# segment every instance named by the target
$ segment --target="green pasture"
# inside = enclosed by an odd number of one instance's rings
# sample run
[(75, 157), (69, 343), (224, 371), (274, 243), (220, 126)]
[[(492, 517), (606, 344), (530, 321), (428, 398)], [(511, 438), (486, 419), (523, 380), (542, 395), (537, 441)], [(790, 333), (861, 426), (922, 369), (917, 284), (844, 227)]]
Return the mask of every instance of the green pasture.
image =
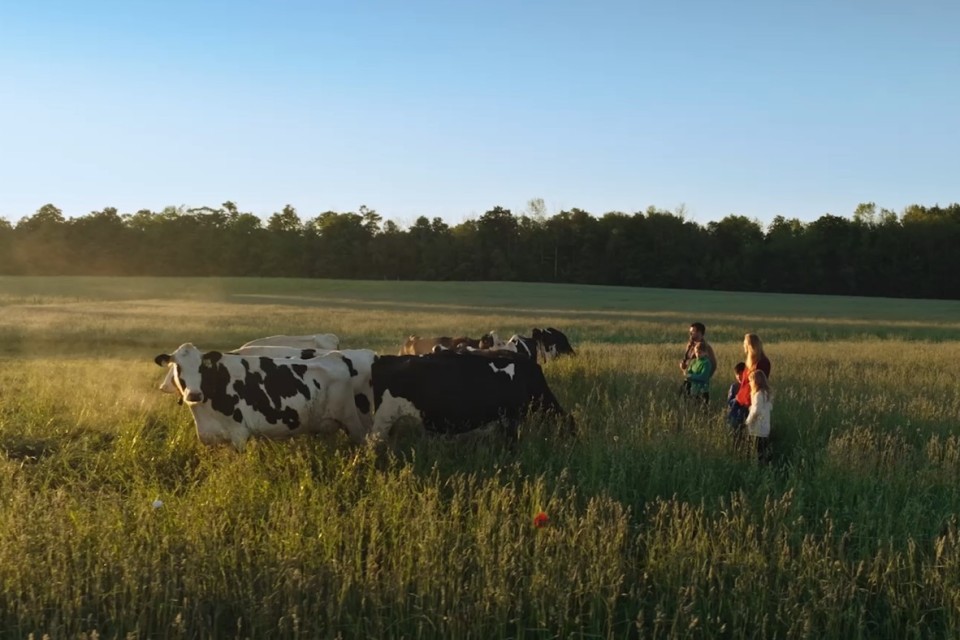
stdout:
[[(354, 282), (281, 279), (0, 278), (0, 638), (74, 638), (632, 638), (643, 637), (912, 638), (953, 637), (960, 625), (960, 385), (960, 302), (855, 298), (513, 283)], [(152, 359), (189, 341), (204, 349), (225, 349), (271, 334), (337, 333), (343, 346), (395, 353), (406, 335), (528, 334), (534, 326), (561, 328), (580, 353), (543, 366), (553, 392), (578, 421), (572, 438), (549, 421), (528, 420), (513, 447), (489, 432), (446, 439), (404, 429), (387, 450), (352, 446), (342, 437), (252, 442), (244, 453), (199, 445), (189, 411), (156, 389), (164, 373)], [(775, 461), (764, 467), (736, 447), (723, 425), (723, 400), (747, 330), (761, 335), (773, 364)], [(687, 325), (703, 321), (720, 360), (708, 412), (684, 404), (675, 396)], [(551, 521), (538, 529), (532, 519), (542, 509)]]

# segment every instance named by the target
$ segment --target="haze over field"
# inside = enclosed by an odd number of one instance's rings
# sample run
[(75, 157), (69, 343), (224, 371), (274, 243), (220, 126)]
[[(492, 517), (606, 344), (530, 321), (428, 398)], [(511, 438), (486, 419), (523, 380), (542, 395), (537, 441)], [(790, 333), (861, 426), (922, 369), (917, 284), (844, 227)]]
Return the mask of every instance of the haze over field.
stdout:
[(217, 206), (228, 199), (264, 218), (290, 204), (308, 218), (326, 210), (351, 211), (364, 203), (403, 225), (422, 215), (454, 224), (499, 205), (519, 211), (533, 198), (544, 198), (548, 214), (575, 207), (594, 213), (682, 207), (700, 224), (735, 213), (768, 222), (777, 214), (809, 221), (826, 213), (847, 216), (863, 201), (898, 211), (911, 204), (947, 204), (957, 199), (960, 75), (959, 4), (948, 0), (796, 3), (687, 1), (670, 3), (606, 2), (358, 2), (113, 3), (97, 2), (8, 2), (0, 6), (0, 55), (2, 136), (0, 214), (14, 223), (50, 201), (72, 218), (110, 205), (126, 213), (172, 205)]

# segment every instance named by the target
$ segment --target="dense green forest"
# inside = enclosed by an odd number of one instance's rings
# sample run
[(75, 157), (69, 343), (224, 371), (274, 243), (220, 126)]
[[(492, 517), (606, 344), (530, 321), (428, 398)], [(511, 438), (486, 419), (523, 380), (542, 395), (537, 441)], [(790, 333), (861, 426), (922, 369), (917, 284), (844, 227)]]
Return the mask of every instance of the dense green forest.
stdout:
[(547, 217), (540, 201), (533, 201), (521, 216), (498, 206), (478, 217), (450, 227), (440, 218), (421, 217), (406, 229), (362, 205), (357, 212), (326, 212), (304, 221), (291, 205), (269, 217), (267, 222), (227, 201), (217, 208), (169, 207), (159, 212), (144, 210), (124, 215), (110, 207), (71, 219), (50, 203), (14, 224), (0, 218), (0, 275), (270, 276), (371, 279), (533, 281), (678, 288), (936, 298), (960, 298), (960, 279), (952, 277), (960, 239), (960, 203), (944, 207), (912, 205), (898, 213), (867, 203), (859, 205), (850, 218), (827, 214), (809, 223), (777, 216), (765, 230), (757, 221), (736, 214), (702, 226), (679, 213), (655, 209), (632, 213), (610, 212), (598, 217), (576, 208)]

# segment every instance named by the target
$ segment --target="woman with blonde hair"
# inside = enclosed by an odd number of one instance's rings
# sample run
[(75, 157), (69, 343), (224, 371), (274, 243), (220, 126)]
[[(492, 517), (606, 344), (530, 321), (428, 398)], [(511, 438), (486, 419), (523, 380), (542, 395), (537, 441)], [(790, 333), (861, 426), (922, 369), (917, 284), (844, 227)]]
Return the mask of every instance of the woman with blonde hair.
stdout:
[(749, 371), (760, 370), (764, 372), (767, 378), (770, 376), (771, 364), (764, 352), (762, 342), (758, 335), (750, 333), (744, 335), (744, 341), (743, 345), (746, 356), (745, 362)]
[(745, 360), (746, 367), (742, 374), (741, 383), (736, 398), (736, 403), (740, 408), (739, 415), (747, 415), (747, 411), (751, 404), (751, 386), (748, 379), (755, 370), (763, 373), (766, 381), (770, 378), (771, 364), (764, 351), (762, 342), (758, 335), (750, 333), (744, 335), (743, 347), (746, 355)]
[(750, 373), (748, 378), (751, 401), (749, 412), (745, 420), (745, 425), (748, 433), (754, 440), (756, 454), (760, 462), (769, 462), (770, 452), (771, 416), (773, 400), (767, 376), (762, 370), (756, 369)]

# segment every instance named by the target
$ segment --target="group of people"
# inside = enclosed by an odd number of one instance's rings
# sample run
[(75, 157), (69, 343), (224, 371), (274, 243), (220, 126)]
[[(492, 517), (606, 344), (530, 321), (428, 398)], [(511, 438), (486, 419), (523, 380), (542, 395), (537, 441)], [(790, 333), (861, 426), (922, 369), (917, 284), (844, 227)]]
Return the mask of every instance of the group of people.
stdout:
[[(744, 360), (734, 366), (734, 381), (730, 386), (727, 396), (727, 422), (737, 439), (742, 439), (746, 433), (752, 438), (758, 459), (762, 462), (768, 462), (771, 456), (770, 439), (772, 403), (773, 398), (769, 382), (771, 370), (771, 362), (764, 352), (762, 341), (757, 334), (747, 333), (743, 340)], [(680, 368), (684, 375), (684, 381), (680, 389), (681, 394), (705, 405), (709, 403), (710, 381), (717, 369), (717, 360), (714, 351), (705, 338), (706, 329), (704, 324), (696, 321), (689, 326), (689, 339), (684, 356), (680, 363)]]

